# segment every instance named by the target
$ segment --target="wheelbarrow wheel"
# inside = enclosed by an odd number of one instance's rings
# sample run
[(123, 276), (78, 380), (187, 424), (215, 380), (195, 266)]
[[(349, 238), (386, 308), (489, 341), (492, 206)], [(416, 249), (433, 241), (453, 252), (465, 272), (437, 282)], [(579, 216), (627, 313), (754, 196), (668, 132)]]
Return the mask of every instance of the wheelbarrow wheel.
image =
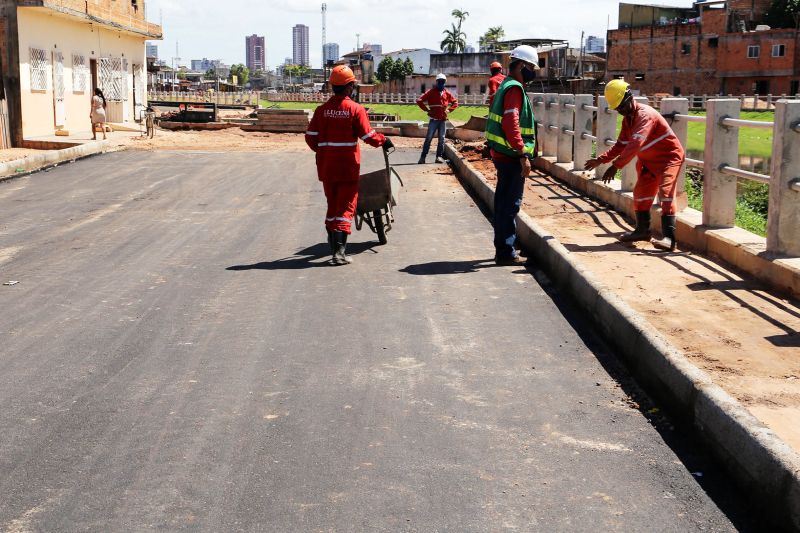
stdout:
[(372, 214), (375, 231), (378, 237), (379, 241), (381, 245), (387, 244), (388, 240), (386, 234), (384, 221), (381, 210), (379, 209), (373, 211)]

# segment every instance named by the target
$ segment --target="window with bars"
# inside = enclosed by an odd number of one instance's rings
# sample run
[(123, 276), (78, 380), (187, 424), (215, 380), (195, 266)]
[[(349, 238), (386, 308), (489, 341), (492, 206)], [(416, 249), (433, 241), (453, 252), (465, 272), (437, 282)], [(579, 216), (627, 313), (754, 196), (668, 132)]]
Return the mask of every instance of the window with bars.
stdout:
[(127, 61), (120, 58), (109, 57), (111, 58), (101, 58), (99, 63), (100, 87), (108, 100), (112, 100), (119, 101), (127, 99), (127, 86), (126, 79)]
[(48, 51), (42, 49), (30, 48), (30, 64), (31, 86), (31, 91), (47, 91), (49, 87), (48, 79), (49, 67), (49, 55)]
[(73, 92), (78, 93), (84, 93), (87, 89), (89, 73), (88, 65), (86, 65), (86, 57), (78, 54), (72, 54), (72, 60)]

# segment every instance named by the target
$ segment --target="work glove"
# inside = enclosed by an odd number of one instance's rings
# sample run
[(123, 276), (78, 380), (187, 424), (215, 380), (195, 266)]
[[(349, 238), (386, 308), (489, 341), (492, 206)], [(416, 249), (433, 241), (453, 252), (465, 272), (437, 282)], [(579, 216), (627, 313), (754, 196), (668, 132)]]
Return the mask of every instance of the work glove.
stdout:
[(395, 148), (393, 143), (390, 138), (387, 137), (384, 142), (382, 146), (384, 150), (388, 151)]

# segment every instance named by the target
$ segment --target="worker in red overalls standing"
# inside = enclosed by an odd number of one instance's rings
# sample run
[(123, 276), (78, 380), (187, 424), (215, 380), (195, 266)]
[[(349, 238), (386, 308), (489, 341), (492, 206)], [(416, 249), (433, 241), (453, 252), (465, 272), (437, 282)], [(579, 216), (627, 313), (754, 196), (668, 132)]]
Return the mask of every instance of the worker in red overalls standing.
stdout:
[(446, 125), (449, 113), (458, 108), (458, 99), (445, 88), (447, 77), (441, 73), (436, 77), (436, 85), (421, 96), (416, 102), (419, 107), (428, 114), (430, 120), (419, 163), (424, 165), (434, 135), (438, 133), (438, 140), (435, 163), (441, 163), (444, 152), (444, 142), (446, 131)]
[(496, 61), (490, 64), (490, 68), (491, 76), (488, 82), (488, 105), (490, 109), (492, 105), (495, 93), (506, 77), (502, 72), (502, 65)]
[(330, 264), (335, 265), (345, 265), (353, 261), (346, 254), (347, 237), (351, 232), (351, 225), (356, 211), (360, 170), (360, 157), (359, 138), (372, 146), (388, 149), (393, 146), (391, 141), (371, 128), (365, 109), (350, 98), (357, 80), (351, 69), (343, 64), (333, 68), (329, 79), (334, 95), (326, 102), (316, 109), (305, 136), (306, 143), (315, 152), (319, 179), (323, 184), (328, 206), (325, 221), (332, 258)]
[(685, 150), (664, 117), (652, 107), (636, 102), (628, 84), (624, 80), (618, 79), (609, 82), (605, 89), (605, 95), (610, 109), (617, 110), (623, 117), (621, 131), (615, 145), (597, 158), (587, 160), (585, 170), (592, 170), (601, 164), (612, 163), (602, 177), (603, 182), (611, 181), (618, 170), (623, 168), (637, 155), (637, 180), (633, 192), (636, 220), (635, 231), (624, 233), (619, 239), (624, 242), (649, 241), (651, 237), (650, 225), (651, 221), (650, 209), (658, 194), (661, 203), (663, 239), (652, 243), (658, 249), (672, 251), (676, 250), (676, 198), (677, 178), (685, 159)]

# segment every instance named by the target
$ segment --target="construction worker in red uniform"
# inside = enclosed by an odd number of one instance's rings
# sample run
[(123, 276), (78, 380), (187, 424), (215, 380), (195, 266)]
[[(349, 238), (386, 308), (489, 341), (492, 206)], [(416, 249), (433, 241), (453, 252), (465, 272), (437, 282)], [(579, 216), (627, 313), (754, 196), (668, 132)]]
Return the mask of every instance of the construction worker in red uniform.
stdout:
[(495, 93), (506, 77), (502, 72), (502, 65), (496, 61), (490, 64), (490, 68), (491, 76), (488, 82), (488, 105), (491, 109)]
[(621, 132), (615, 145), (597, 158), (588, 160), (585, 165), (585, 170), (591, 170), (602, 164), (612, 163), (602, 178), (603, 182), (610, 182), (618, 170), (624, 168), (633, 158), (638, 156), (637, 179), (633, 192), (636, 218), (636, 229), (619, 237), (622, 242), (650, 241), (651, 237), (650, 225), (651, 221), (650, 210), (657, 194), (661, 201), (663, 239), (653, 242), (654, 247), (673, 252), (676, 248), (675, 230), (677, 209), (676, 200), (677, 177), (685, 160), (685, 150), (664, 117), (650, 106), (636, 102), (627, 83), (623, 80), (617, 79), (608, 83), (604, 92), (610, 109), (616, 109), (623, 117)]
[(444, 141), (448, 114), (458, 107), (457, 97), (445, 89), (446, 75), (439, 73), (436, 79), (436, 86), (425, 93), (417, 100), (417, 105), (428, 114), (430, 119), (427, 133), (419, 163), (424, 165), (434, 134), (438, 131), (438, 140), (436, 156), (436, 163), (441, 163), (444, 151)]
[(319, 179), (322, 183), (327, 200), (327, 211), (325, 221), (332, 258), (330, 262), (334, 265), (343, 265), (351, 263), (351, 258), (346, 255), (347, 236), (351, 233), (351, 225), (356, 211), (360, 170), (360, 156), (359, 139), (374, 147), (392, 148), (393, 142), (371, 128), (365, 109), (350, 98), (355, 86), (356, 78), (351, 69), (343, 64), (332, 69), (329, 81), (334, 94), (329, 100), (316, 109), (305, 136), (306, 142), (315, 153)]

